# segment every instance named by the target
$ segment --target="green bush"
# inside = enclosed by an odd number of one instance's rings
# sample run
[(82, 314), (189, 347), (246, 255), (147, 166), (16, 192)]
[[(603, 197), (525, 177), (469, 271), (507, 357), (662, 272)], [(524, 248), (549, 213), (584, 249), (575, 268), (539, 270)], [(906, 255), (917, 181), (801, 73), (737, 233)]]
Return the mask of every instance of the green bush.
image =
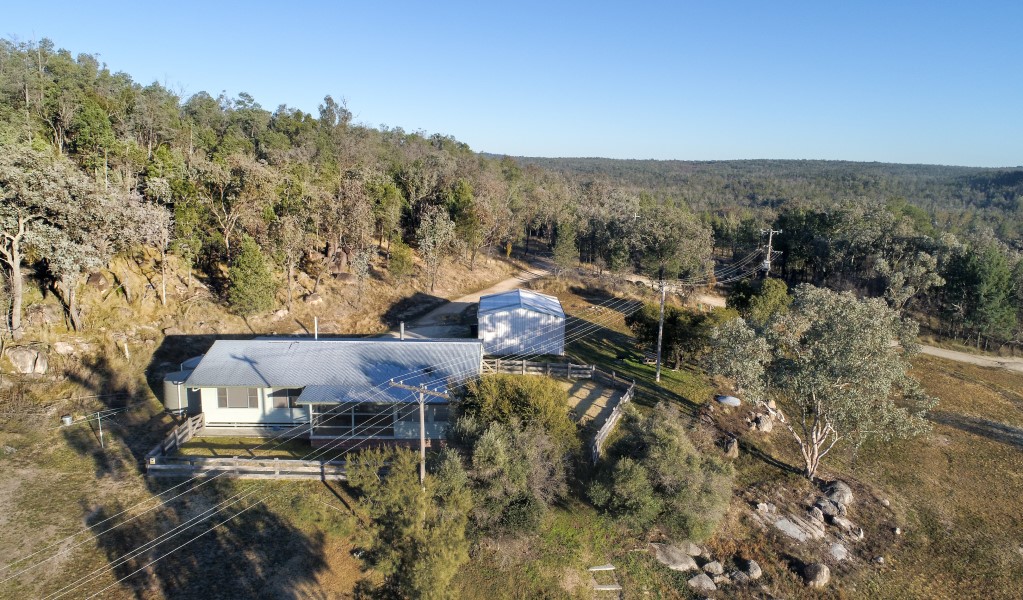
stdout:
[(732, 491), (733, 470), (731, 465), (715, 455), (704, 455), (697, 450), (688, 437), (675, 408), (660, 404), (643, 419), (631, 411), (624, 422), (626, 434), (611, 450), (617, 456), (600, 469), (587, 491), (592, 502), (633, 527), (642, 530), (658, 525), (675, 535), (700, 541), (710, 535), (727, 510)]
[(460, 410), (463, 415), (470, 416), (483, 423), (496, 422), (506, 424), (518, 421), (525, 427), (535, 425), (547, 432), (558, 447), (567, 452), (578, 450), (581, 446), (576, 427), (569, 414), (567, 392), (553, 379), (540, 376), (525, 377), (512, 375), (487, 375), (470, 383), (460, 403)]
[(228, 300), (232, 310), (240, 315), (245, 316), (268, 311), (273, 308), (275, 291), (277, 286), (259, 247), (252, 238), (245, 236), (238, 252), (232, 260), (229, 272)]

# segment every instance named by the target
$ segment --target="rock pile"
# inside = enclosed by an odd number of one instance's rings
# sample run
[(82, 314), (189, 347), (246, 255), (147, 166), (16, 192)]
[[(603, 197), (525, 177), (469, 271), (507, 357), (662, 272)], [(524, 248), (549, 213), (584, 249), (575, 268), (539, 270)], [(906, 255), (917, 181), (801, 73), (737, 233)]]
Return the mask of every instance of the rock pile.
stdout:
[[(682, 572), (693, 571), (700, 571), (686, 581), (689, 587), (695, 591), (705, 593), (716, 591), (720, 586), (748, 584), (762, 577), (762, 571), (758, 563), (752, 560), (746, 561), (743, 567), (734, 569), (726, 574), (724, 564), (714, 558), (708, 550), (686, 540), (676, 545), (651, 543), (656, 560), (673, 570)], [(702, 562), (702, 567), (698, 561)]]

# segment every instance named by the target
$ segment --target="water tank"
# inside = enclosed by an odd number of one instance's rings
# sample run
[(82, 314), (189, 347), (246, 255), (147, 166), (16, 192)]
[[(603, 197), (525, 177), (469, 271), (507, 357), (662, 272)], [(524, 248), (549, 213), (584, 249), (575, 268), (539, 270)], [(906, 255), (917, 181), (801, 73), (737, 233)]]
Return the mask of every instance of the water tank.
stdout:
[(163, 400), (166, 410), (174, 414), (184, 414), (189, 412), (189, 393), (184, 383), (192, 372), (191, 370), (168, 373), (164, 378), (163, 383)]

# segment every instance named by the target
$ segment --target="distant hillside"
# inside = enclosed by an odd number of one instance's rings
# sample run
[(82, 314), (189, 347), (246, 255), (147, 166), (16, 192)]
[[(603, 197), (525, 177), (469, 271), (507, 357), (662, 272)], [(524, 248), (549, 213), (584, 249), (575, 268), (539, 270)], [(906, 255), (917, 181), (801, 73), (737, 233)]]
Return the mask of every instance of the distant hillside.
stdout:
[(593, 158), (559, 158), (515, 157), (516, 161), (560, 172), (581, 181), (604, 180), (639, 191), (685, 199), (694, 209), (718, 209), (738, 206), (756, 208), (764, 207), (777, 208), (787, 204), (819, 203), (847, 199), (865, 198), (886, 201), (900, 197), (933, 213), (969, 210), (1015, 214), (1023, 211), (1023, 168), (999, 169), (948, 166), (808, 160), (669, 161)]

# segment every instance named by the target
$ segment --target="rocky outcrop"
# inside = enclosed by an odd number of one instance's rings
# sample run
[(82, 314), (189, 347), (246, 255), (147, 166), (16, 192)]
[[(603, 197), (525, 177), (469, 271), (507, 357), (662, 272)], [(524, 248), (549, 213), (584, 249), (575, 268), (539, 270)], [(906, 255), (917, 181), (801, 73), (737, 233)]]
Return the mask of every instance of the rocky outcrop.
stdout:
[(654, 551), (656, 560), (670, 569), (676, 571), (684, 572), (694, 570), (699, 567), (691, 555), (673, 545), (652, 543), (650, 544)]
[(723, 566), (720, 562), (715, 560), (707, 563), (702, 567), (705, 572), (711, 575), (722, 575), (724, 570)]
[(840, 562), (848, 559), (849, 554), (848, 550), (842, 543), (836, 542), (831, 545), (829, 549), (830, 554), (835, 560)]
[(755, 580), (759, 579), (762, 575), (762, 570), (759, 564), (754, 560), (749, 560), (744, 571), (746, 575), (748, 575), (750, 579)]
[(14, 347), (6, 350), (5, 355), (18, 373), (25, 374), (45, 374), (48, 369), (48, 358), (46, 353), (32, 348), (24, 347)]
[(815, 563), (805, 566), (803, 575), (806, 585), (816, 589), (820, 589), (826, 587), (830, 581), (831, 575), (829, 567), (821, 563)]
[(733, 459), (738, 458), (739, 454), (739, 448), (738, 441), (735, 437), (727, 439), (724, 446), (725, 450), (725, 457)]
[(852, 504), (854, 500), (853, 493), (849, 485), (837, 479), (826, 487), (825, 491), (827, 498), (839, 506), (843, 505), (847, 506)]
[(713, 580), (705, 573), (701, 573), (688, 580), (687, 584), (694, 590), (700, 592), (712, 592), (717, 590), (717, 587)]

